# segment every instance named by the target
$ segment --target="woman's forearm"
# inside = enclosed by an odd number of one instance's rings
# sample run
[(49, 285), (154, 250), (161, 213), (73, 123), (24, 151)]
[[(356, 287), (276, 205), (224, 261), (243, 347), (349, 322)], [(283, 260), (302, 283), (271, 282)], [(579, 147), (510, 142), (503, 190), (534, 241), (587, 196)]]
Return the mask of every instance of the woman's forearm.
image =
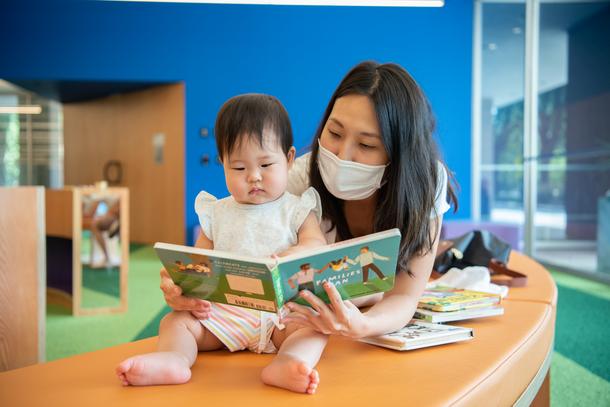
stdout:
[(403, 327), (412, 319), (417, 305), (417, 301), (408, 296), (395, 295), (386, 297), (372, 307), (364, 313), (366, 320), (364, 325), (365, 329), (362, 336), (364, 337), (380, 335), (398, 330)]
[(413, 275), (411, 276), (405, 271), (397, 272), (395, 279), (395, 285), (392, 290), (384, 294), (382, 300), (377, 303), (364, 313), (366, 320), (364, 325), (365, 329), (365, 336), (371, 336), (383, 334), (397, 330), (405, 326), (412, 318), (415, 312), (420, 298), (428, 281), (433, 266), (434, 258), (436, 251), (436, 242), (427, 254), (413, 258), (409, 263), (409, 268)]

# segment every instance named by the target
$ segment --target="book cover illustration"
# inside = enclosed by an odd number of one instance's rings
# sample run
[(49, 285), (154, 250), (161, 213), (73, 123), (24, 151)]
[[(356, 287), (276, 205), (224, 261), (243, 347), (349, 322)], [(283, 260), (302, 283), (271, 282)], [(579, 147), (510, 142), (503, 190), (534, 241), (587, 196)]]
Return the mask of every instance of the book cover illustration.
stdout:
[(398, 331), (379, 336), (359, 339), (359, 341), (396, 350), (410, 350), (450, 343), (473, 339), (473, 330), (469, 328), (431, 323), (413, 320), (407, 325)]
[(499, 304), (501, 300), (501, 296), (497, 294), (447, 287), (438, 286), (431, 289), (426, 289), (419, 301), (418, 306), (420, 308), (441, 312), (454, 311), (479, 307), (487, 307), (492, 305)]
[(300, 290), (308, 289), (328, 302), (322, 283), (328, 281), (334, 284), (344, 299), (390, 290), (394, 285), (394, 281), (400, 236), (398, 228), (373, 234), (301, 252), (278, 259), (247, 257), (225, 252), (156, 242), (155, 250), (173, 281), (182, 288), (183, 294), (212, 301), (277, 313), (284, 303), (293, 299), (303, 303), (297, 296)]
[[(311, 291), (325, 301), (329, 301), (326, 293), (323, 288), (322, 283), (326, 281), (333, 283), (343, 299), (347, 299), (387, 291), (394, 286), (398, 249), (400, 241), (400, 233), (396, 228), (387, 232), (383, 232), (330, 245), (323, 251), (304, 258), (298, 254), (282, 258), (278, 266), (280, 276), (281, 290), (287, 300), (295, 300), (300, 303), (306, 304), (303, 300), (295, 298), (300, 290), (306, 289)], [(381, 238), (372, 240), (376, 236)]]

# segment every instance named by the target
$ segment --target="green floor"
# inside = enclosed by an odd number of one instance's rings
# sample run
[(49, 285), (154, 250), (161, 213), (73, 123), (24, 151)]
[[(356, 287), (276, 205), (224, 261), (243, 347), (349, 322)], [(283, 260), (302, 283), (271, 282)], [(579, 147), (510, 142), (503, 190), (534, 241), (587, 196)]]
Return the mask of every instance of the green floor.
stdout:
[[(47, 360), (52, 360), (80, 353), (87, 352), (131, 341), (135, 338), (156, 335), (156, 326), (149, 326), (165, 308), (165, 303), (159, 287), (159, 274), (160, 264), (151, 247), (141, 247), (131, 251), (130, 258), (128, 304), (128, 313), (119, 314), (73, 317), (64, 308), (48, 305), (47, 310)], [(140, 333), (145, 330), (149, 333), (145, 335)]]
[[(557, 284), (559, 293), (554, 354), (551, 369), (551, 406), (610, 406), (610, 325), (607, 321), (610, 316), (610, 287), (561, 273), (551, 272)], [(160, 318), (170, 309), (165, 305), (159, 286), (159, 263), (151, 247), (145, 246), (132, 248), (130, 256), (128, 312), (123, 314), (77, 317), (73, 317), (65, 310), (56, 306), (47, 306), (47, 361), (156, 335)]]
[(551, 405), (556, 406), (610, 406), (610, 325), (608, 321), (610, 314), (610, 287), (562, 273), (551, 272), (558, 286), (558, 301), (554, 355), (551, 370)]

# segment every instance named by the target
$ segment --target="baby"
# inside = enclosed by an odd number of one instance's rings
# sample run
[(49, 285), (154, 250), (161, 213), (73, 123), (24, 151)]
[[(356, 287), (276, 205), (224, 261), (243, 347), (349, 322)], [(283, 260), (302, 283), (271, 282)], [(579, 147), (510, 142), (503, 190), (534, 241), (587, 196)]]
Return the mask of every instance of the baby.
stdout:
[[(203, 232), (195, 246), (257, 256), (284, 255), (308, 248), (327, 244), (319, 225), (321, 214), (319, 196), (313, 188), (309, 188), (299, 197), (286, 192), (288, 173), (295, 159), (291, 127), (287, 113), (281, 103), (275, 97), (259, 94), (246, 94), (231, 98), (222, 107), (218, 115), (215, 127), (217, 147), (224, 169), (226, 184), (231, 196), (218, 200), (202, 190), (196, 198), (195, 207)], [(311, 329), (289, 324), (283, 329), (278, 329), (279, 322), (275, 314), (216, 303), (209, 303), (208, 317), (201, 320), (184, 311), (173, 311), (164, 317), (160, 324), (158, 348), (157, 352), (131, 357), (120, 363), (116, 371), (123, 385), (147, 385), (184, 383), (190, 379), (192, 366), (199, 352), (227, 348), (231, 352), (246, 349), (259, 353), (277, 353), (272, 362), (262, 370), (261, 377), (264, 383), (297, 392), (313, 394), (319, 383), (319, 375), (315, 368), (327, 343), (327, 336)]]

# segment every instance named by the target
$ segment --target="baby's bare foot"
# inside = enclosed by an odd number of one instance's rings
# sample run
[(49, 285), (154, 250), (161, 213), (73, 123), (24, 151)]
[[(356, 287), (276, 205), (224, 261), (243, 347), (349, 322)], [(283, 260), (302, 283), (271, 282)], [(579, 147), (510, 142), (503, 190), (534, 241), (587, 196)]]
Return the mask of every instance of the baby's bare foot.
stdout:
[(286, 356), (281, 356), (277, 355), (271, 364), (265, 367), (262, 372), (261, 377), (264, 383), (270, 385), (287, 389), (292, 391), (301, 393), (314, 394), (320, 382), (319, 375), (316, 369), (310, 367), (303, 361)]
[(147, 354), (139, 355), (126, 359), (117, 366), (116, 373), (120, 380), (124, 386), (133, 385), (148, 385), (171, 384), (178, 384), (187, 382), (191, 376), (190, 366), (185, 356), (175, 352), (157, 352)]

